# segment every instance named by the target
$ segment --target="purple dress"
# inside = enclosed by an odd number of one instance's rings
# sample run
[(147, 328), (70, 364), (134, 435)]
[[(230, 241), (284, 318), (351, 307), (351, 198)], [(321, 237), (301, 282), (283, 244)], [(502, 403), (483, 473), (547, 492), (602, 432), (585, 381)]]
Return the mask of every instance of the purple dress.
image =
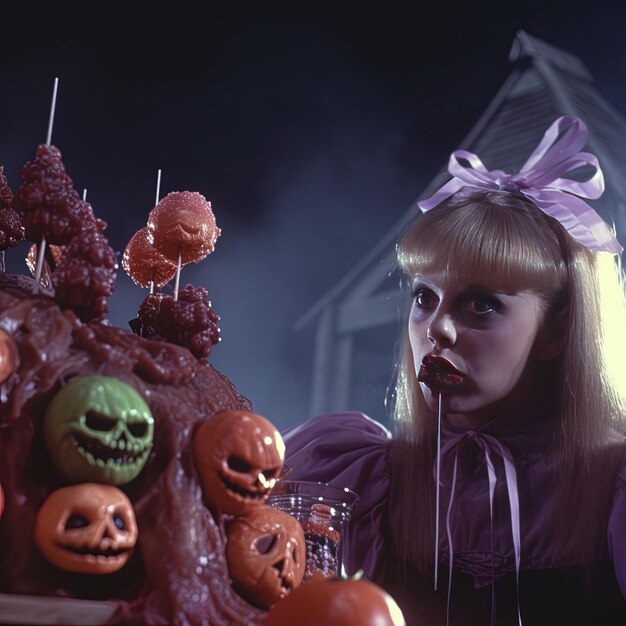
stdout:
[[(520, 615), (524, 626), (544, 624), (626, 625), (626, 464), (616, 476), (614, 496), (606, 514), (608, 521), (607, 535), (599, 539), (597, 562), (586, 568), (556, 550), (544, 525), (556, 503), (553, 482), (556, 467), (550, 449), (550, 423), (538, 413), (535, 417), (521, 414), (494, 421), (478, 432), (455, 430), (443, 420), (440, 471), (439, 564), (439, 591), (433, 591), (433, 580), (425, 581), (395, 552), (390, 538), (396, 517), (403, 514), (402, 504), (390, 501), (390, 477), (393, 470), (393, 439), (385, 428), (359, 412), (320, 415), (283, 432), (287, 447), (286, 463), (291, 469), (290, 478), (328, 482), (354, 490), (361, 497), (344, 538), (344, 562), (349, 575), (362, 568), (366, 576), (387, 589), (399, 601), (409, 625), (449, 624), (453, 626), (519, 624)], [(623, 458), (624, 443), (618, 439), (613, 449)]]

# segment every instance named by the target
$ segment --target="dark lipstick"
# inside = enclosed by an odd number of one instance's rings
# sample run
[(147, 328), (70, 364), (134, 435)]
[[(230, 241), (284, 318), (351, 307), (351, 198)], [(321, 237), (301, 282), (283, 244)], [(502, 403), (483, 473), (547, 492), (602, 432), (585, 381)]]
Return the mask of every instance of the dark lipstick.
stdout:
[(423, 383), (431, 389), (435, 393), (441, 392), (444, 387), (461, 383), (463, 379), (461, 372), (452, 365), (452, 363), (443, 357), (429, 354), (423, 358), (418, 375), (418, 381)]

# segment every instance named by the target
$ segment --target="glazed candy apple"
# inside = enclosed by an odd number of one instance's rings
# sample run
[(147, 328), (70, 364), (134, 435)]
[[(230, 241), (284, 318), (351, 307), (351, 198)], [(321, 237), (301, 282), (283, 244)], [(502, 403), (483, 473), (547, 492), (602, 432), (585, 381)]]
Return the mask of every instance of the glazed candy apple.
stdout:
[(122, 267), (136, 284), (145, 288), (149, 287), (151, 282), (155, 287), (162, 287), (174, 277), (177, 267), (176, 263), (169, 260), (155, 248), (153, 231), (145, 227), (136, 232), (129, 241), (125, 249), (122, 260)]
[(179, 254), (181, 258), (181, 264), (196, 263), (203, 259), (214, 250), (215, 243), (221, 232), (217, 226), (210, 202), (201, 193), (186, 191), (170, 193), (161, 199), (149, 215), (147, 226), (153, 234), (155, 248), (173, 263), (177, 263)]
[(325, 580), (316, 579), (301, 585), (284, 599), (275, 604), (264, 623), (265, 626), (405, 626), (405, 621), (398, 605), (388, 593), (373, 583), (364, 579), (347, 579)]

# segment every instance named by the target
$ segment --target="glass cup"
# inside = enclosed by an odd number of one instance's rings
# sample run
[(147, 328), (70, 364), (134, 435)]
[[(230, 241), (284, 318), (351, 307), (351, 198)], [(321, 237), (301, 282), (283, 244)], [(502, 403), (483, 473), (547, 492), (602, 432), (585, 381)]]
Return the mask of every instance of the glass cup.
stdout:
[(304, 577), (308, 578), (320, 574), (325, 577), (339, 577), (342, 573), (342, 540), (346, 525), (360, 498), (354, 491), (328, 483), (291, 480), (278, 480), (268, 499), (269, 505), (292, 515), (299, 521), (304, 531), (307, 555), (307, 566)]

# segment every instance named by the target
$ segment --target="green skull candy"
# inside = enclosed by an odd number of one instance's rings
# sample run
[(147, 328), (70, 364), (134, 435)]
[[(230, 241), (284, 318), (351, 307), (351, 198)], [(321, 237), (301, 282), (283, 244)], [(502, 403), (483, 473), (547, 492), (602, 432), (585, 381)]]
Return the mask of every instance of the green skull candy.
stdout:
[(86, 376), (74, 378), (54, 396), (47, 408), (44, 420), (44, 429), (47, 446), (54, 465), (66, 479), (76, 482), (97, 482), (118, 485), (130, 482), (139, 474), (146, 462), (152, 446), (154, 426), (154, 421), (148, 405), (135, 389), (120, 380), (105, 376)]

